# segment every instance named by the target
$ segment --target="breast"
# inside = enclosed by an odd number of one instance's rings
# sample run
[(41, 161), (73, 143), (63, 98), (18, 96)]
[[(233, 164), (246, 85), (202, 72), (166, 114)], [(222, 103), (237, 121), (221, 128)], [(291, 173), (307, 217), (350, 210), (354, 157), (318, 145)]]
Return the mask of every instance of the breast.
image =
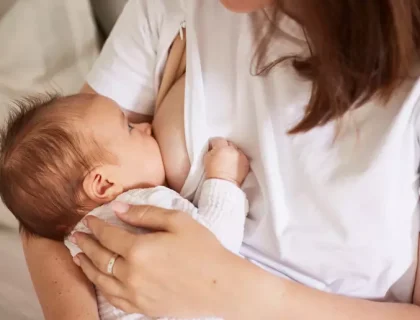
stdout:
[(178, 192), (180, 192), (188, 175), (190, 168), (190, 161), (188, 155), (185, 139), (184, 120), (184, 107), (185, 85), (185, 75), (174, 84), (160, 105), (154, 117), (153, 126), (154, 134), (159, 144), (161, 151), (165, 168), (168, 186)]

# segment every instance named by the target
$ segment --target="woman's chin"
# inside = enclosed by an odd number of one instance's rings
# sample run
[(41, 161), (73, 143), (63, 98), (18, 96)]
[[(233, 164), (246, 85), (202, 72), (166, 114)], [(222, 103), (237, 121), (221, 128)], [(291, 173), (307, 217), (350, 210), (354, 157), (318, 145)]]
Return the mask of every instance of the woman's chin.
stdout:
[(240, 13), (250, 13), (264, 8), (268, 6), (273, 3), (273, 0), (220, 0), (221, 3), (224, 7), (233, 12)]

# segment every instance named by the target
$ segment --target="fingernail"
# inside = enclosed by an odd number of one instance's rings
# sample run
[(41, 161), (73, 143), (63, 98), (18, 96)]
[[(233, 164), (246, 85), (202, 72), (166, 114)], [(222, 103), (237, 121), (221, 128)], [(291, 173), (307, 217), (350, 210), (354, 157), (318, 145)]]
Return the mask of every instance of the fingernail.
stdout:
[(78, 256), (75, 256), (73, 259), (74, 263), (78, 266), (80, 266), (80, 260)]
[(73, 236), (75, 235), (71, 235), (69, 238), (69, 241), (75, 244), (77, 243), (77, 241), (75, 237)]
[(115, 201), (111, 203), (111, 207), (114, 211), (119, 213), (122, 214), (128, 212), (130, 206), (127, 204), (122, 202), (116, 201)]

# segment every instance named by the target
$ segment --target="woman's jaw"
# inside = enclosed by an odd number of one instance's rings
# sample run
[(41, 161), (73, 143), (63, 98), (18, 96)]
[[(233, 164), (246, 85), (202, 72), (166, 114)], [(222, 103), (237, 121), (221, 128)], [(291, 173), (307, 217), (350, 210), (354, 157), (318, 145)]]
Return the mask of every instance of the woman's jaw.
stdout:
[(275, 0), (220, 0), (221, 3), (228, 9), (234, 12), (243, 13), (248, 13), (253, 12), (271, 5), (274, 1)]

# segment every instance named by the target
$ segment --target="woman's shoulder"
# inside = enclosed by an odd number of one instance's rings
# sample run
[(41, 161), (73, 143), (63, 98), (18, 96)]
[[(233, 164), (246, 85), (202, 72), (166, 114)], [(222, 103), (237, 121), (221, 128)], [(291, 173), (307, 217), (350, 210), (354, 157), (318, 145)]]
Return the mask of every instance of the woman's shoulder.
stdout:
[(118, 19), (99, 56), (86, 79), (87, 83), (97, 92), (114, 100), (124, 109), (141, 114), (152, 115), (156, 88), (156, 65), (157, 61), (166, 47), (170, 45), (170, 37), (178, 32), (183, 16), (183, 1), (179, 0), (129, 0)]

